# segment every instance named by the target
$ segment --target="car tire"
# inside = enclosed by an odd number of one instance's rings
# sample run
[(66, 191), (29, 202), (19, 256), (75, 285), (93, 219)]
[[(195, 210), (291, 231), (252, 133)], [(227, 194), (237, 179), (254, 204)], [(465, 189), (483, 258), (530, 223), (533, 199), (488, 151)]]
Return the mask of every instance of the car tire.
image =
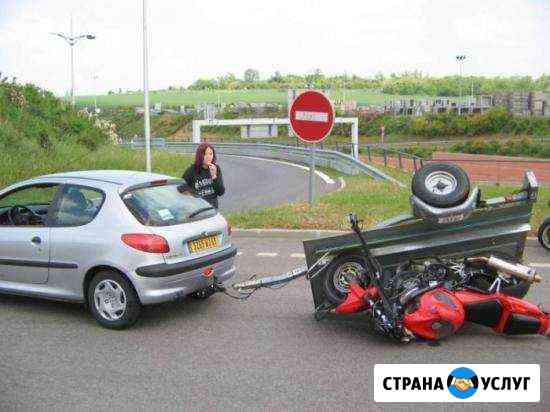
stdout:
[(339, 304), (346, 299), (348, 291), (349, 277), (353, 276), (357, 278), (362, 286), (366, 286), (368, 282), (367, 271), (364, 260), (361, 256), (355, 255), (343, 255), (333, 260), (324, 272), (323, 286), (323, 290), (328, 300), (334, 304)]
[(547, 249), (545, 250), (550, 250), (550, 218), (546, 218), (540, 226), (538, 230), (538, 239), (543, 248)]
[(413, 176), (411, 187), (412, 193), (426, 203), (434, 207), (443, 208), (454, 207), (464, 202), (468, 196), (470, 191), (470, 182), (468, 176), (464, 170), (455, 165), (443, 163), (433, 163), (422, 166)]
[(118, 330), (127, 328), (133, 325), (139, 317), (141, 309), (141, 305), (138, 297), (133, 287), (127, 279), (115, 271), (104, 270), (97, 273), (90, 282), (87, 293), (87, 299), (89, 310), (96, 321), (105, 328)]

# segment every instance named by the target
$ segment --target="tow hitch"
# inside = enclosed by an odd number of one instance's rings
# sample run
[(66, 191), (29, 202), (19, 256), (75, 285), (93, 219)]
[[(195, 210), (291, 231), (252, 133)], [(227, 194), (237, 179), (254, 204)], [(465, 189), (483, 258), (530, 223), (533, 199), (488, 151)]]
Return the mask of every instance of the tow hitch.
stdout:
[(294, 280), (304, 276), (309, 280), (313, 278), (319, 273), (323, 271), (330, 263), (332, 259), (328, 252), (308, 268), (305, 264), (296, 268), (278, 275), (258, 278), (255, 274), (246, 281), (238, 282), (232, 285), (232, 288), (238, 292), (241, 296), (236, 296), (228, 293), (226, 287), (215, 278), (213, 286), (217, 292), (221, 292), (233, 298), (241, 300), (247, 299), (256, 291), (261, 288), (270, 288), (272, 289), (282, 287)]

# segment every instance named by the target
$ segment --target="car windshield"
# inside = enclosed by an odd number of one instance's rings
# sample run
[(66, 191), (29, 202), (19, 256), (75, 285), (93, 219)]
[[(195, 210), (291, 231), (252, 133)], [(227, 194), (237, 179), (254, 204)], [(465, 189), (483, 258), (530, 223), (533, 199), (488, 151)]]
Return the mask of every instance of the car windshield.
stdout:
[(169, 185), (146, 187), (133, 190), (127, 193), (123, 194), (123, 201), (128, 208), (140, 223), (149, 226), (170, 226), (200, 220), (211, 217), (217, 214), (217, 210), (204, 200), (196, 196), (187, 185), (170, 184)]

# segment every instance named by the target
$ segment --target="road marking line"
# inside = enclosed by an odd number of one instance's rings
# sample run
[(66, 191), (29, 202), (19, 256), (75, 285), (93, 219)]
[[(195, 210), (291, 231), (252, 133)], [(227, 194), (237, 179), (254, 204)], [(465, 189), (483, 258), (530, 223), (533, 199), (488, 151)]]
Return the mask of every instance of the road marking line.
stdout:
[(530, 263), (529, 266), (541, 267), (546, 268), (550, 268), (550, 263)]
[[(279, 163), (300, 168), (300, 169), (309, 171), (309, 167), (289, 162), (279, 160), (263, 158), (256, 157), (250, 156), (228, 155), (224, 155), (222, 156), (243, 157), (250, 158), (264, 161), (268, 161), (276, 163)], [(315, 172), (318, 176), (320, 178), (327, 184), (331, 184), (331, 185), (336, 183), (334, 180), (324, 173), (317, 170)]]
[(289, 256), (292, 258), (305, 258), (305, 254), (303, 253), (293, 253)]
[(237, 256), (241, 256), (243, 253), (244, 252), (237, 252)]
[(275, 257), (279, 254), (277, 253), (265, 252), (264, 252), (257, 253), (257, 256), (260, 257)]

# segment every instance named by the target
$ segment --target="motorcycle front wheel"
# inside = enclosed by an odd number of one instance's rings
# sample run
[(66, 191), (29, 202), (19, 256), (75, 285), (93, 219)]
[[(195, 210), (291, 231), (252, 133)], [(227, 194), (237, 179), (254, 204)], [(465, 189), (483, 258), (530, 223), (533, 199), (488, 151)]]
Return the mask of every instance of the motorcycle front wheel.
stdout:
[(323, 286), (323, 290), (328, 300), (334, 304), (339, 304), (345, 300), (349, 290), (349, 285), (351, 281), (356, 280), (364, 287), (369, 283), (364, 258), (358, 255), (353, 255), (342, 255), (333, 260), (324, 272)]

